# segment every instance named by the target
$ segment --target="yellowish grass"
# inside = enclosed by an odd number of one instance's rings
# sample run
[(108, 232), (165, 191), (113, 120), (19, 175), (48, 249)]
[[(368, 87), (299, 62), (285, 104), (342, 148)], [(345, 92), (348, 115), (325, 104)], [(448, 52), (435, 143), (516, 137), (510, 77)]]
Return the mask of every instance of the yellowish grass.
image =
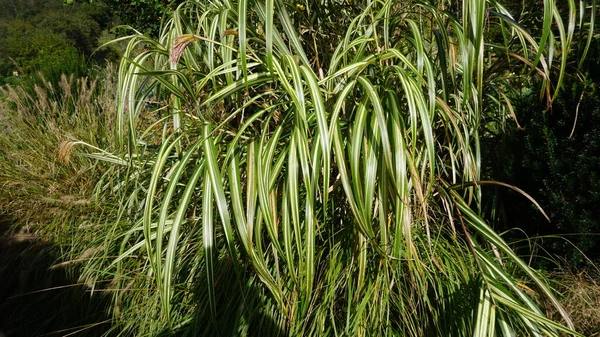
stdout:
[(553, 278), (557, 281), (561, 302), (573, 320), (578, 332), (580, 332), (589, 337), (600, 336), (600, 272), (587, 270), (575, 272), (565, 270), (555, 274)]

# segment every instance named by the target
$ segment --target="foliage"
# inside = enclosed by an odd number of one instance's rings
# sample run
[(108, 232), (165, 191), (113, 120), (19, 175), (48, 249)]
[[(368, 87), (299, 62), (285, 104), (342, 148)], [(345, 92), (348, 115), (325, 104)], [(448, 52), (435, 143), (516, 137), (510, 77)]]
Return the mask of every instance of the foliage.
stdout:
[(118, 16), (121, 23), (129, 25), (143, 32), (153, 36), (157, 36), (164, 17), (169, 16), (177, 6), (183, 2), (183, 0), (104, 0)]
[(24, 0), (20, 1), (8, 0), (0, 0), (0, 6), (4, 9), (0, 13), (0, 19), (5, 20), (15, 19), (26, 20), (35, 16), (43, 11), (50, 10), (57, 7), (61, 4), (54, 1), (32, 0)]
[[(107, 7), (97, 3), (93, 4), (81, 4), (65, 7), (59, 2), (53, 1), (33, 1), (29, 4), (23, 3), (16, 4), (0, 3), (5, 8), (14, 8), (14, 12), (10, 10), (3, 11), (0, 22), (0, 85), (9, 80), (15, 72), (18, 76), (31, 75), (41, 71), (46, 78), (54, 82), (58, 81), (61, 74), (65, 73), (80, 76), (87, 75), (87, 58), (91, 56), (98, 45), (98, 40), (102, 33), (110, 22), (110, 15)], [(96, 61), (101, 61), (109, 55), (105, 53), (98, 53)]]
[[(429, 3), (397, 1), (311, 1), (289, 3), (282, 0), (240, 1), (189, 2), (173, 13), (157, 40), (133, 34), (120, 68), (116, 123), (119, 148), (111, 154), (94, 149), (86, 155), (115, 164), (98, 183), (96, 199), (120, 204), (116, 221), (104, 218), (111, 229), (87, 244), (102, 249), (86, 266), (82, 278), (113, 294), (114, 331), (124, 335), (190, 334), (195, 335), (476, 335), (559, 335), (559, 331), (575, 333), (546, 317), (531, 295), (549, 300), (569, 328), (573, 325), (549, 288), (480, 216), (480, 123), (483, 118), (507, 119), (512, 108), (503, 91), (523, 84), (523, 76), (510, 71), (518, 66), (542, 75), (539, 80), (527, 74), (550, 103), (561, 84), (575, 24), (575, 6), (570, 7), (564, 23), (551, 0), (544, 1), (543, 28), (535, 40), (499, 3), (475, 1)], [(490, 26), (500, 30), (502, 41), (491, 40)], [(555, 78), (551, 66), (560, 68)]]
[(37, 27), (42, 27), (66, 38), (70, 43), (84, 54), (88, 56), (92, 54), (98, 46), (97, 42), (103, 30), (107, 29), (112, 22), (111, 14), (108, 7), (101, 2), (91, 4), (83, 3), (79, 5), (64, 7), (38, 15), (32, 19)]
[(521, 187), (535, 198), (547, 212), (550, 218), (550, 223), (540, 215), (538, 211), (521, 202), (510, 193), (495, 191), (497, 221), (507, 227), (518, 227), (533, 237), (561, 235), (561, 239), (546, 239), (543, 246), (550, 252), (567, 258), (573, 268), (585, 262), (581, 253), (595, 259), (599, 258), (600, 238), (599, 234), (600, 210), (595, 206), (600, 195), (598, 169), (600, 146), (597, 140), (600, 136), (600, 97), (598, 91), (600, 80), (597, 69), (598, 49), (596, 45), (582, 70), (588, 72), (583, 83), (578, 79), (571, 79), (551, 109), (544, 113), (545, 106), (534, 93), (523, 93), (515, 99), (515, 108), (519, 113), (518, 120), (521, 130), (513, 125), (509, 127), (505, 136), (487, 139), (485, 143), (488, 150), (485, 156), (490, 168), (486, 174)]
[(8, 56), (17, 66), (6, 69), (4, 75), (8, 77), (13, 74), (7, 73), (15, 68), (17, 73), (24, 74), (32, 74), (38, 71), (45, 73), (52, 78), (56, 78), (65, 72), (77, 72), (82, 71), (85, 67), (85, 61), (75, 48), (59, 35), (53, 34), (50, 31), (36, 28), (32, 25), (20, 20), (14, 20), (9, 22), (3, 27), (6, 34), (2, 46), (3, 54)]

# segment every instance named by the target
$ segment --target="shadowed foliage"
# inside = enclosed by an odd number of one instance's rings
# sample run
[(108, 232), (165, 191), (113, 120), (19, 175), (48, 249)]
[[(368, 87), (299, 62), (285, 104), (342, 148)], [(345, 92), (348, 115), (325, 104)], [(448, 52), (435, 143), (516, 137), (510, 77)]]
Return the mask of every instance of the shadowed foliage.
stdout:
[[(590, 60), (584, 63), (581, 70), (586, 80), (569, 79), (552, 108), (544, 113), (545, 107), (534, 92), (524, 91), (515, 96), (515, 108), (519, 113), (519, 128), (509, 125), (504, 133), (484, 139), (484, 161), (487, 167), (485, 174), (520, 187), (530, 193), (544, 208), (551, 219), (550, 223), (538, 212), (511, 192), (504, 190), (496, 190), (488, 200), (494, 200), (493, 206), (495, 221), (504, 228), (517, 227), (538, 240), (545, 250), (555, 255), (564, 257), (570, 267), (579, 267), (588, 263), (586, 257), (597, 262), (600, 257), (600, 209), (596, 206), (600, 191), (600, 181), (597, 172), (600, 149), (600, 96), (598, 90), (600, 75), (597, 65), (600, 50), (596, 42), (590, 49)], [(536, 262), (541, 265), (548, 264), (543, 258)]]

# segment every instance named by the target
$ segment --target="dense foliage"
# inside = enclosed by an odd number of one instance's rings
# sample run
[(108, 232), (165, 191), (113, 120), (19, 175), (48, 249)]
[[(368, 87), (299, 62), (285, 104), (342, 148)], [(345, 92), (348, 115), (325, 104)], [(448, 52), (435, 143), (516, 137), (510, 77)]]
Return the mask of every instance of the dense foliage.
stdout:
[[(482, 218), (480, 183), (481, 160), (480, 121), (509, 119), (513, 108), (504, 92), (512, 88), (538, 88), (548, 103), (555, 98), (554, 88), (561, 86), (576, 25), (584, 38), (593, 27), (576, 22), (576, 8), (572, 6), (561, 16), (554, 1), (545, 1), (541, 29), (531, 36), (500, 3), (475, 1), (428, 3), (396, 1), (340, 1), (300, 2), (238, 1), (189, 2), (175, 11), (156, 40), (141, 34), (133, 34), (121, 65), (116, 124), (119, 150), (87, 154), (114, 164), (97, 186), (98, 201), (119, 200), (115, 220), (102, 219), (110, 229), (88, 244), (100, 251), (85, 267), (83, 278), (113, 294), (114, 330), (125, 334), (260, 335), (475, 335), (480, 336), (525, 334), (558, 336), (559, 331), (569, 332), (570, 320), (542, 280)], [(558, 310), (566, 327), (547, 319), (535, 300), (543, 297)], [(582, 7), (583, 17), (596, 9)]]
[(599, 50), (596, 44), (591, 50), (589, 60), (582, 65), (580, 77), (571, 77), (550, 111), (534, 92), (522, 92), (514, 98), (520, 129), (513, 123), (509, 124), (505, 133), (496, 137), (490, 137), (485, 140), (486, 158), (490, 170), (485, 174), (500, 180), (520, 187), (532, 195), (548, 213), (551, 221), (547, 221), (538, 210), (517, 197), (514, 193), (503, 190), (496, 190), (496, 219), (503, 229), (520, 228), (548, 251), (564, 259), (567, 266), (576, 267), (587, 261), (581, 253), (597, 260), (600, 256), (600, 209), (596, 206), (600, 197), (600, 178), (598, 174), (600, 159), (600, 94), (598, 90), (600, 75), (598, 68)]
[(157, 36), (162, 23), (163, 19), (171, 14), (176, 7), (184, 1), (182, 0), (103, 0), (118, 17), (118, 23), (125, 25), (129, 25), (139, 30), (152, 36)]
[(109, 27), (112, 21), (112, 17), (107, 6), (101, 2), (87, 3), (77, 3), (72, 6), (65, 6), (59, 1), (41, 1), (34, 0), (24, 1), (2, 0), (0, 4), (0, 35), (0, 85), (15, 78), (42, 72), (46, 78), (56, 82), (62, 73), (82, 75), (87, 74), (91, 63), (89, 58), (93, 56), (93, 60), (102, 62), (107, 58), (116, 57), (105, 50), (94, 53), (98, 45), (98, 41), (101, 36)]

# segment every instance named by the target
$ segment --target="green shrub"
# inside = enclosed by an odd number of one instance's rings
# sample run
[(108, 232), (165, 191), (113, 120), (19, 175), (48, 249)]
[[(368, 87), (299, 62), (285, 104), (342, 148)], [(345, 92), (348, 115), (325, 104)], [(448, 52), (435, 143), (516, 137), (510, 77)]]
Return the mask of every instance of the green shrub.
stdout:
[(184, 2), (184, 0), (104, 0), (118, 17), (120, 24), (129, 25), (140, 31), (156, 37), (158, 34), (164, 18), (168, 17), (178, 5)]
[[(12, 83), (19, 82), (18, 77), (33, 75), (41, 71), (47, 79), (54, 83), (59, 80), (61, 74), (74, 74), (80, 76), (88, 75), (87, 71), (89, 58), (98, 46), (98, 40), (103, 32), (111, 22), (108, 8), (104, 5), (96, 4), (82, 4), (66, 7), (57, 2), (38, 2), (34, 1), (28, 10), (24, 10), (25, 14), (17, 12), (0, 21), (0, 82), (6, 82), (13, 76)], [(104, 62), (100, 57), (106, 55), (100, 52), (93, 61)]]
[[(534, 208), (510, 192), (499, 190), (495, 192), (496, 221), (505, 229), (516, 227), (521, 229), (529, 236), (543, 240), (543, 246), (548, 252), (565, 258), (575, 268), (587, 263), (585, 256), (598, 260), (600, 249), (600, 209), (596, 206), (600, 197), (600, 178), (597, 173), (600, 160), (600, 94), (597, 89), (600, 82), (597, 64), (600, 55), (597, 46), (592, 45), (589, 61), (582, 67), (586, 80), (583, 84), (578, 78), (569, 79), (552, 108), (545, 112), (546, 106), (535, 93), (527, 93), (515, 98), (515, 109), (521, 130), (513, 123), (508, 125), (507, 134), (502, 137), (484, 139), (486, 151), (484, 157), (489, 169), (486, 173), (489, 177), (518, 186), (534, 197), (545, 210), (550, 218), (550, 223)], [(542, 258), (538, 263), (545, 264)]]

